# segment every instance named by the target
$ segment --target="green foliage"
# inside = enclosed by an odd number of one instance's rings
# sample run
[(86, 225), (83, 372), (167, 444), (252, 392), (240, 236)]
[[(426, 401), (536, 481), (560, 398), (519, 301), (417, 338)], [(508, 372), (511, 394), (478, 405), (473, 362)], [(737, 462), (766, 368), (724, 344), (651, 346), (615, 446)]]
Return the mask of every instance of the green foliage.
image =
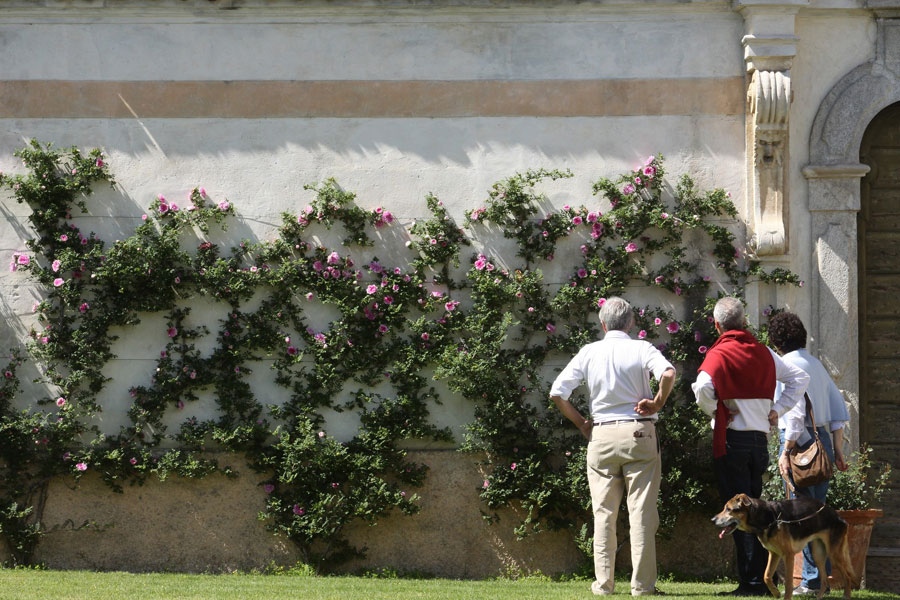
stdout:
[[(871, 447), (864, 444), (847, 459), (848, 470), (844, 471), (835, 470), (829, 485), (826, 503), (837, 510), (862, 510), (878, 508), (885, 493), (890, 492), (892, 469), (891, 464), (873, 460)], [(778, 500), (787, 497), (784, 481), (778, 471), (777, 461), (771, 460), (763, 492), (763, 498), (770, 500)], [(778, 456), (779, 440), (773, 436), (769, 443), (770, 456)]]
[(836, 469), (829, 485), (826, 503), (838, 510), (861, 510), (879, 508), (884, 494), (890, 490), (890, 481), (892, 469), (890, 464), (877, 462), (872, 459), (872, 450), (868, 445), (864, 445), (847, 460), (848, 468), (845, 472)]
[[(110, 245), (70, 223), (71, 212), (99, 182), (113, 182), (100, 152), (61, 151), (35, 143), (19, 152), (28, 174), (0, 177), (0, 185), (32, 208), (30, 254), (16, 253), (12, 261), (45, 291), (26, 347), (52, 393), (22, 412), (12, 409), (23, 354), (15, 352), (0, 384), (0, 476), (7, 484), (0, 493), (0, 533), (10, 540), (18, 563), (28, 562), (42, 532), (43, 501), (50, 478), (96, 472), (115, 492), (151, 477), (235, 475), (221, 457), (239, 452), (259, 474), (266, 502), (259, 516), (273, 532), (294, 541), (306, 563), (319, 571), (360, 554), (344, 534), (354, 520), (373, 524), (393, 510), (415, 514), (427, 467), (408, 458), (406, 440), (453, 441), (449, 430), (431, 423), (429, 408), (440, 401), (427, 376), (428, 371), (475, 407), (460, 449), (478, 453), (488, 479), (472, 482), (471, 493), (480, 493), (490, 520), (510, 504), (522, 507), (525, 518), (514, 526), (518, 536), (565, 528), (587, 553), (591, 537), (583, 439), (548, 403), (548, 363), (563, 360), (600, 334), (593, 314), (608, 295), (629, 295), (639, 310), (636, 336), (657, 342), (683, 373), (660, 424), (665, 478), (661, 507), (664, 523), (671, 524), (683, 506), (706, 502), (710, 482), (707, 426), (690, 399), (689, 384), (706, 348), (716, 338), (709, 317), (714, 298), (707, 296), (712, 276), (738, 296), (750, 277), (779, 284), (797, 280), (781, 269), (769, 273), (742, 257), (728, 228), (711, 221), (736, 214), (724, 191), (701, 192), (684, 176), (670, 198), (664, 199), (662, 158), (653, 156), (640, 168), (614, 180), (599, 179), (593, 191), (611, 206), (606, 212), (581, 206), (554, 211), (536, 187), (572, 174), (541, 170), (517, 174), (492, 186), (484, 207), (467, 212), (465, 227), (499, 233), (517, 242), (518, 266), (514, 257), (471, 255), (463, 278), (456, 274), (469, 239), (435, 196), (425, 198), (431, 217), (411, 225), (410, 266), (385, 265), (376, 257), (358, 266), (351, 248), (373, 245), (368, 228), (391, 227), (395, 219), (387, 209), (364, 210), (333, 179), (310, 187), (316, 198), (297, 214), (284, 213), (276, 239), (224, 248), (196, 236), (225, 225), (236, 209), (230, 201), (212, 201), (201, 186), (193, 188), (184, 207), (159, 195), (133, 234)], [(164, 315), (167, 338), (153, 372), (134, 376), (127, 424), (114, 434), (100, 433), (97, 397), (109, 381), (104, 372), (117, 337), (151, 314)], [(249, 378), (266, 360), (283, 394), (262, 403)], [(349, 439), (337, 439), (326, 430), (326, 415), (349, 414), (361, 424)], [(344, 250), (324, 249), (311, 241), (317, 226), (345, 230)], [(547, 282), (540, 267), (559, 254), (571, 260), (561, 287)], [(654, 288), (684, 309), (679, 312), (639, 303), (642, 285)], [(215, 416), (203, 420), (187, 416), (170, 429), (178, 413), (205, 399), (215, 402)], [(221, 308), (216, 322), (199, 323), (190, 306), (201, 297)], [(705, 235), (719, 272), (703, 272), (696, 248)], [(338, 316), (323, 323), (306, 313), (319, 303)], [(581, 254), (558, 253), (558, 245), (574, 241)]]

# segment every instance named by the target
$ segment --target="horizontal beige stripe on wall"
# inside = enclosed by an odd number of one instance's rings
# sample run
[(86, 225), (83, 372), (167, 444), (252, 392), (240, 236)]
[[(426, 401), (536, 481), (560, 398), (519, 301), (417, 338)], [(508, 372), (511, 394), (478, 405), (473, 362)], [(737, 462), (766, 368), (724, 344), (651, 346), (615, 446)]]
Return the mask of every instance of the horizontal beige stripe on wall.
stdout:
[(573, 80), (361, 81), (88, 81), (24, 80), (0, 81), (0, 118), (303, 118), (534, 117), (673, 115), (732, 115), (744, 113), (744, 77), (717, 78)]

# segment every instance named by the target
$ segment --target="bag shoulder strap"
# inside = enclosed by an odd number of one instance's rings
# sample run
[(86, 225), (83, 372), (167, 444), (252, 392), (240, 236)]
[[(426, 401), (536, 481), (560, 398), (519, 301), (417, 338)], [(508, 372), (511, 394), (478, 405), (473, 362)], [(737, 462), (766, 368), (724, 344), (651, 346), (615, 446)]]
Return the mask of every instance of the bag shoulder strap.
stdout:
[(813, 424), (813, 431), (815, 434), (817, 442), (819, 437), (819, 429), (816, 425), (816, 418), (812, 411), (812, 400), (809, 399), (809, 394), (803, 391), (803, 396), (806, 400), (806, 410), (809, 414), (809, 419)]
[(818, 442), (819, 437), (815, 420), (811, 400), (808, 395), (808, 393), (804, 392), (804, 396), (806, 405), (806, 408), (811, 420), (815, 438)]

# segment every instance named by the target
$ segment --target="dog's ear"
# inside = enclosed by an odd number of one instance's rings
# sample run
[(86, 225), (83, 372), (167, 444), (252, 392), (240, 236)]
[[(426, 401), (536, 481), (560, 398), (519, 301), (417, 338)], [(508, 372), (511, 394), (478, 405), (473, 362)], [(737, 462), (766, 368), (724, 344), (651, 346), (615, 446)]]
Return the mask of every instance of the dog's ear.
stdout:
[(748, 495), (744, 494), (742, 494), (740, 498), (740, 505), (748, 507), (752, 504), (751, 499)]

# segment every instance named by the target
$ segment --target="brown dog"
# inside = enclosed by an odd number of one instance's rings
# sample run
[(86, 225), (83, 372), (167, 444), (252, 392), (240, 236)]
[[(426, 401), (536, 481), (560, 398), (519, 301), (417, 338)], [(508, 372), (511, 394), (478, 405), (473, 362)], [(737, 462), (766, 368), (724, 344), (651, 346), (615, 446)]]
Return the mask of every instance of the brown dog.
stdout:
[(816, 597), (821, 600), (826, 586), (826, 558), (831, 558), (832, 566), (840, 575), (844, 583), (844, 598), (850, 598), (854, 575), (850, 561), (847, 537), (848, 525), (833, 509), (812, 498), (807, 497), (771, 502), (756, 499), (744, 494), (738, 494), (726, 503), (724, 509), (711, 520), (721, 529), (720, 538), (738, 529), (757, 536), (762, 546), (768, 550), (769, 554), (764, 580), (774, 597), (779, 598), (780, 594), (773, 581), (773, 575), (781, 559), (785, 561), (785, 599), (789, 600), (792, 596), (794, 555), (802, 550), (807, 544), (812, 543), (812, 553), (823, 582)]

